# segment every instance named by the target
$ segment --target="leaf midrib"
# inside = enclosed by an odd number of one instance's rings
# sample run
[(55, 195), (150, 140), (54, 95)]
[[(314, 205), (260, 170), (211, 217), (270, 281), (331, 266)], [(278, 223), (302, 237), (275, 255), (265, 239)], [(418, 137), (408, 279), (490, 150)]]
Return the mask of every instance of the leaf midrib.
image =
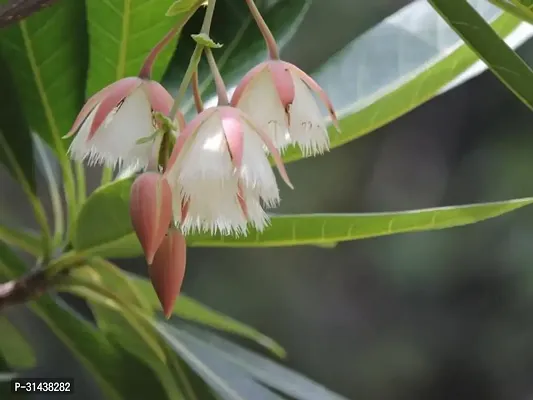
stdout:
[(121, 35), (119, 51), (119, 54), (116, 71), (116, 79), (118, 80), (124, 77), (126, 67), (127, 51), (127, 38), (129, 34), (130, 27), (131, 5), (131, 0), (124, 0), (123, 14)]
[(47, 121), (52, 134), (52, 138), (54, 145), (60, 152), (64, 151), (63, 143), (59, 138), (61, 135), (59, 131), (45, 87), (42, 79), (40, 70), (34, 53), (32, 41), (28, 32), (26, 21), (21, 21), (19, 25), (20, 27), (22, 39), (27, 52), (28, 60), (31, 69), (33, 73), (38, 94), (41, 100)]

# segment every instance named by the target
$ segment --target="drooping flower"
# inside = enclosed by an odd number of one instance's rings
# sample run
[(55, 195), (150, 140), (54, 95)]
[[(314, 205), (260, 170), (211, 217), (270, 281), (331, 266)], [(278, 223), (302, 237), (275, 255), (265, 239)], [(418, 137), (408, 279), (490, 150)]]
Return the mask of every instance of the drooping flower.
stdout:
[(180, 292), (186, 268), (186, 242), (184, 237), (180, 231), (172, 228), (163, 239), (153, 259), (152, 263), (149, 267), (149, 274), (152, 284), (162, 306), (164, 314), (168, 320), (171, 315), (175, 301)]
[(156, 252), (168, 231), (172, 218), (172, 194), (171, 189), (168, 183), (161, 174), (154, 172), (147, 172), (138, 176), (135, 180), (131, 188), (130, 203), (130, 215), (133, 227), (144, 251), (147, 262), (151, 264), (154, 258)]
[(231, 105), (242, 110), (267, 131), (276, 148), (282, 151), (290, 144), (297, 144), (305, 155), (315, 155), (329, 149), (329, 137), (326, 129), (326, 125), (315, 96), (316, 94), (326, 107), (334, 125), (339, 130), (338, 122), (332, 104), (324, 90), (308, 75), (293, 64), (279, 60), (268, 60), (251, 69), (243, 78), (235, 90), (231, 100)]
[(273, 207), (279, 203), (279, 191), (275, 176), (263, 149), (265, 145), (271, 153), (283, 180), (292, 187), (279, 154), (266, 134), (242, 111), (229, 106), (219, 106), (206, 109), (195, 117), (185, 128), (177, 138), (165, 175), (173, 191), (173, 202), (174, 218), (181, 223), (181, 228), (185, 234), (192, 231), (228, 234), (246, 234), (248, 223), (260, 231), (267, 225), (269, 219), (262, 206)]
[[(158, 127), (154, 115), (155, 111), (166, 115), (170, 112), (173, 102), (172, 96), (157, 82), (137, 77), (128, 77), (111, 84), (94, 95), (87, 101), (77, 117), (70, 131), (66, 136), (76, 135), (73, 140), (69, 149), (72, 158), (76, 160), (88, 160), (89, 164), (101, 164), (112, 167), (118, 164), (129, 166), (146, 167), (157, 155), (161, 137), (156, 135), (153, 140), (142, 143), (136, 143), (141, 139), (152, 136)], [(183, 117), (178, 114), (178, 119)]]

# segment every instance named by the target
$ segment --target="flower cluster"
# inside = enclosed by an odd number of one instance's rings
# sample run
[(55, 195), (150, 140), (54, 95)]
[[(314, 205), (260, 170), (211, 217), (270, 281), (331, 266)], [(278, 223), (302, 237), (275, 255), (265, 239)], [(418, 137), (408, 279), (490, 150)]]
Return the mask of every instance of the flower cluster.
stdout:
[[(281, 156), (288, 146), (298, 146), (305, 155), (318, 155), (329, 148), (329, 138), (319, 104), (319, 99), (327, 109), (334, 125), (338, 128), (335, 112), (326, 94), (313, 79), (297, 67), (280, 59), (274, 39), (252, 0), (246, 0), (269, 48), (270, 58), (247, 72), (229, 100), (210, 48), (204, 48), (219, 95), (218, 105), (198, 112), (194, 118), (186, 122), (170, 94), (158, 83), (149, 79), (149, 72), (156, 54), (168, 40), (169, 34), (155, 47), (144, 66), (139, 77), (124, 78), (106, 87), (89, 99), (81, 111), (68, 135), (75, 135), (69, 150), (72, 158), (112, 167), (118, 166), (135, 167), (146, 172), (137, 177), (131, 189), (130, 210), (132, 224), (144, 251), (153, 284), (167, 316), (179, 291), (185, 268), (185, 234), (204, 233), (226, 235), (246, 235), (250, 226), (261, 232), (268, 224), (267, 208), (276, 207), (280, 201), (279, 187), (270, 161), (271, 157), (283, 181), (292, 188)], [(173, 144), (167, 151), (163, 146), (163, 141)], [(170, 116), (165, 121), (160, 115)]]

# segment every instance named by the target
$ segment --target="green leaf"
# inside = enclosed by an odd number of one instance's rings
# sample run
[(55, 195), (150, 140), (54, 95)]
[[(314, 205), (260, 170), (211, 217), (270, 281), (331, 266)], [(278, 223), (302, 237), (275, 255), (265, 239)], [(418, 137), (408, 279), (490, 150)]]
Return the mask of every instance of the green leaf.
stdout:
[(26, 369), (33, 368), (36, 364), (36, 358), (32, 348), (19, 330), (4, 316), (0, 316), (0, 332), (2, 332), (2, 338), (0, 341), (0, 354), (11, 368), (18, 369)]
[[(19, 22), (0, 31), (0, 50), (11, 72), (30, 126), (35, 131), (59, 154), (65, 154), (65, 142), (60, 139), (70, 128), (83, 102), (87, 52), (84, 6), (82, 1), (61, 0), (52, 6), (44, 9)], [(13, 129), (5, 133), (9, 135), (20, 134)]]
[[(218, 0), (216, 6), (210, 35), (213, 40), (224, 44), (223, 48), (213, 52), (214, 57), (228, 87), (237, 83), (238, 79), (256, 64), (266, 59), (267, 53), (263, 38), (252, 18), (244, 1)], [(280, 0), (269, 8), (262, 7), (263, 2), (257, 2), (264, 18), (278, 41), (278, 45), (282, 48), (292, 36), (302, 21), (310, 5), (309, 0)], [(195, 45), (194, 41), (184, 37), (181, 42), (164, 79), (165, 84), (171, 91), (176, 91), (184, 74)], [(215, 94), (214, 84), (207, 63), (203, 59), (199, 66), (200, 91), (203, 97), (204, 101)], [(185, 114), (192, 112), (194, 108), (194, 103), (192, 97), (180, 107)], [(202, 21), (198, 20), (196, 24), (192, 23), (184, 33), (196, 34)]]
[(488, 0), (494, 5), (522, 20), (531, 24), (533, 24), (533, 11), (523, 6), (520, 2), (511, 0)]
[[(245, 337), (259, 344), (281, 357), (285, 357), (285, 351), (278, 343), (254, 329), (242, 323), (215, 311), (189, 297), (182, 294), (178, 298), (174, 306), (173, 313), (181, 318), (208, 326), (216, 329)], [(154, 309), (161, 309), (160, 303), (150, 282), (146, 279), (130, 274), (130, 280), (135, 287), (141, 292)]]
[(13, 178), (19, 181), (24, 180), (31, 191), (35, 194), (36, 186), (32, 146), (32, 142), (29, 128), (26, 122), (24, 114), (21, 108), (19, 97), (10, 72), (4, 59), (0, 55), (0, 92), (3, 96), (0, 96), (0, 160), (7, 168)]
[(162, 336), (180, 357), (224, 400), (246, 400), (250, 399), (283, 400), (282, 398), (248, 377), (244, 372), (219, 359), (213, 358), (209, 359), (209, 355), (201, 351), (204, 349), (194, 349), (194, 351), (182, 342), (179, 330), (166, 323), (160, 323), (155, 325)]
[[(331, 148), (339, 147), (379, 128), (396, 119), (441, 93), (482, 72), (485, 67), (470, 70), (479, 60), (477, 56), (439, 16), (425, 0), (416, 0), (353, 41), (312, 74), (317, 81), (328, 93), (338, 113), (342, 133), (338, 134), (333, 127), (329, 127)], [(508, 13), (503, 13), (485, 0), (473, 0), (477, 10), (490, 22), (493, 29), (502, 37), (510, 37), (521, 25), (521, 21)], [(299, 148), (289, 147), (283, 157), (286, 163), (304, 158)], [(513, 44), (517, 47), (532, 35), (530, 30)]]
[[(165, 398), (159, 382), (148, 367), (110, 341), (90, 323), (77, 314), (74, 310), (59, 298), (48, 295), (43, 295), (36, 301), (29, 304), (30, 309), (47, 324), (53, 333), (64, 343), (95, 378), (102, 389), (107, 399), (152, 398)], [(26, 268), (19, 258), (6, 246), (0, 242), (0, 279), (14, 279), (26, 272)]]
[(451, 2), (446, 0), (429, 0), (430, 4), (455, 31), (488, 66), (495, 75), (526, 105), (533, 110), (533, 70), (507, 45), (466, 0), (459, 0)]
[(133, 231), (129, 214), (129, 199), (131, 186), (133, 182), (133, 178), (113, 182), (107, 185), (100, 187), (90, 195), (79, 213), (72, 237), (72, 243), (74, 248), (81, 251), (87, 251), (105, 257), (132, 257), (141, 254), (137, 245), (131, 246), (131, 236)]
[[(225, 247), (275, 247), (305, 245), (332, 245), (339, 242), (410, 232), (428, 231), (467, 225), (504, 214), (533, 203), (533, 198), (524, 198), (504, 201), (394, 212), (354, 214), (310, 214), (278, 215), (272, 216), (270, 225), (262, 234), (251, 229), (246, 237), (238, 237), (203, 234), (189, 235), (186, 241), (192, 246)], [(73, 243), (75, 249), (102, 256), (133, 256), (141, 254), (141, 249), (130, 222), (128, 201), (132, 179), (125, 179), (100, 188), (91, 195), (80, 212)]]
[(191, 327), (173, 330), (174, 336), (179, 340), (193, 353), (200, 358), (204, 359), (208, 364), (216, 360), (222, 365), (231, 366), (242, 370), (248, 374), (255, 380), (274, 389), (278, 390), (296, 400), (347, 400), (343, 397), (332, 392), (325, 387), (296, 372), (291, 370), (264, 357), (254, 353), (209, 332)]
[(197, 43), (203, 46), (211, 48), (219, 48), (223, 47), (223, 45), (219, 43), (214, 42), (208, 35), (204, 33), (199, 33), (201, 34), (195, 34), (191, 35), (192, 39)]
[[(171, 18), (164, 18), (168, 7), (168, 1), (124, 0), (86, 0), (89, 37), (90, 60), (87, 87), (87, 96), (91, 95), (113, 82), (127, 76), (137, 76), (147, 55), (150, 51), (178, 21)], [(172, 56), (177, 40), (173, 39), (159, 55), (153, 67), (152, 76), (153, 80), (159, 80), (164, 72)], [(189, 8), (195, 5), (191, 4)]]
[(191, 9), (197, 2), (198, 4), (198, 0), (176, 0), (178, 1), (174, 1), (172, 5), (170, 6), (165, 14), (168, 17), (170, 17), (178, 15), (182, 13), (184, 13)]
[(42, 251), (41, 244), (41, 239), (37, 233), (33, 232), (25, 231), (14, 229), (4, 225), (0, 225), (0, 241), (20, 249), (29, 253), (37, 257), (41, 255)]
[[(84, 279), (68, 279), (59, 289), (81, 297), (88, 301), (93, 312), (99, 328), (115, 343), (119, 343), (121, 347), (140, 360), (149, 365), (157, 376), (168, 395), (168, 399), (183, 398), (182, 394), (167, 366), (168, 360), (164, 343), (156, 333), (151, 325), (146, 322), (147, 315), (140, 319), (139, 309), (133, 308), (128, 305), (112, 291), (114, 289), (101, 285), (97, 278), (92, 283), (82, 280)], [(94, 274), (93, 270), (86, 271)], [(85, 274), (86, 278), (91, 274)]]
[(10, 382), (10, 381), (18, 376), (16, 373), (6, 372), (0, 372), (0, 383), (6, 382)]

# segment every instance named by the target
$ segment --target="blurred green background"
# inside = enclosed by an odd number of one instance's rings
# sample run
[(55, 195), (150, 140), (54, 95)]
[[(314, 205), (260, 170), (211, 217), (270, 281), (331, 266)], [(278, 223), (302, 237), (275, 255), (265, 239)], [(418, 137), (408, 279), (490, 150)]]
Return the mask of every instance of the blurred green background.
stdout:
[[(376, 400), (416, 399), (523, 400), (533, 398), (533, 209), (525, 208), (495, 219), (470, 226), (437, 232), (405, 234), (341, 244), (333, 250), (307, 247), (275, 249), (190, 249), (183, 292), (218, 310), (249, 324), (279, 341), (288, 351), (287, 365), (351, 399)], [(533, 195), (533, 115), (488, 71), (478, 77), (438, 97), (375, 132), (323, 156), (288, 165), (288, 171), (297, 190), (283, 190), (281, 213), (320, 212), (378, 212), (492, 201)], [(315, 0), (293, 40), (284, 48), (283, 57), (306, 70), (313, 70), (355, 37), (410, 2), (395, 0)], [(91, 379), (40, 322), (29, 318), (21, 307), (8, 312), (34, 339), (40, 366), (31, 373), (35, 376), (70, 376), (76, 371), (77, 398), (97, 398), (98, 391)], [(0, 205), (15, 219), (31, 224), (31, 213), (21, 207), (23, 195), (4, 171), (0, 171)], [(143, 260), (118, 260), (125, 269), (146, 274)], [(533, 62), (533, 43), (525, 43), (518, 52), (529, 62)], [(92, 171), (91, 185), (97, 185), (99, 173)]]

